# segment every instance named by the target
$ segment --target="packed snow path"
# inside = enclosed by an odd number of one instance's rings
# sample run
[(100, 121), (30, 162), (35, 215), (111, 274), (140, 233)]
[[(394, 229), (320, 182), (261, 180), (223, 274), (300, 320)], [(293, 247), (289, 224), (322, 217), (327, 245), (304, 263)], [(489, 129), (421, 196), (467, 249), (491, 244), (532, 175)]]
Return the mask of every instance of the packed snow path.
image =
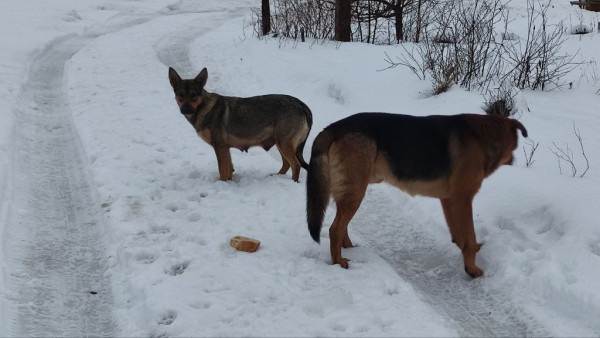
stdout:
[(103, 219), (80, 140), (73, 126), (63, 76), (65, 64), (83, 45), (84, 40), (76, 36), (69, 36), (52, 42), (35, 58), (30, 69), (29, 77), (20, 94), (21, 106), (17, 108), (14, 141), (13, 215), (8, 226), (7, 257), (10, 261), (10, 282), (13, 293), (13, 336), (113, 336), (118, 332), (112, 316), (112, 298), (110, 282), (106, 274), (107, 258), (100, 240)]
[[(399, 192), (393, 193), (393, 197), (386, 195), (393, 189), (370, 189), (353, 221), (355, 225), (353, 230), (359, 234), (365, 247), (375, 252), (387, 261), (398, 273), (401, 277), (412, 284), (419, 292), (424, 300), (445, 317), (454, 322), (460, 335), (464, 337), (503, 337), (550, 336), (547, 330), (522, 308), (518, 301), (512, 298), (503, 290), (491, 288), (485, 280), (485, 276), (477, 279), (472, 279), (464, 272), (462, 258), (456, 245), (450, 243), (450, 234), (446, 246), (441, 245), (417, 224), (412, 224), (403, 217), (402, 208), (394, 207), (410, 197)], [(388, 220), (396, 220), (397, 224), (390, 226)]]

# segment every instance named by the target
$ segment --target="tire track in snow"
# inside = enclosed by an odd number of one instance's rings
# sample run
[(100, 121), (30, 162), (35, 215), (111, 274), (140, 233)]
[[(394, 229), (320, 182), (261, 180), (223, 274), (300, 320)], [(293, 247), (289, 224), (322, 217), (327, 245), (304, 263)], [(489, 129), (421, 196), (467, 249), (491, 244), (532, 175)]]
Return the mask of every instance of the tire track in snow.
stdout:
[[(156, 43), (155, 47), (159, 60), (166, 66), (175, 68), (181, 74), (198, 74), (201, 69), (196, 69), (190, 57), (189, 46), (203, 35), (217, 28), (227, 21), (248, 13), (249, 7), (234, 7), (232, 8), (219, 8), (201, 13), (196, 13), (193, 20), (189, 21), (177, 29), (166, 35)], [(199, 21), (198, 17), (206, 16), (207, 20)], [(211, 76), (214, 83), (219, 79)]]
[[(162, 13), (134, 15), (118, 14), (105, 23), (89, 27), (82, 36), (72, 35), (54, 40), (35, 57), (30, 68), (29, 76), (20, 93), (21, 106), (15, 109), (14, 149), (13, 153), (12, 202), (5, 233), (8, 238), (6, 250), (10, 266), (7, 272), (12, 326), (9, 330), (13, 336), (115, 336), (120, 332), (113, 314), (112, 289), (107, 271), (107, 258), (102, 244), (103, 216), (83, 147), (73, 123), (67, 96), (64, 70), (66, 62), (85, 45), (95, 38), (145, 23), (161, 16), (195, 14), (174, 10)], [(176, 60), (191, 69), (186, 45), (203, 33), (215, 27), (215, 23), (238, 16), (245, 8), (240, 7), (223, 11), (205, 11), (194, 15), (209, 14), (212, 24), (196, 27), (197, 22), (182, 30), (185, 36), (169, 35), (161, 45), (168, 47), (158, 54), (163, 62)], [(223, 14), (217, 19), (213, 17), (215, 13)]]
[(87, 164), (85, 153), (73, 125), (63, 77), (65, 64), (87, 41), (74, 35), (57, 39), (51, 43), (33, 60), (28, 79), (22, 89), (20, 98), (21, 106), (16, 108), (16, 120), (14, 134), (13, 175), (13, 207), (7, 227), (9, 238), (7, 256), (10, 261), (9, 282), (12, 292), (13, 332), (14, 336), (115, 336), (117, 330), (112, 313), (112, 289), (107, 274), (107, 259), (101, 240), (103, 216)]
[(9, 212), (5, 234), (7, 238), (6, 256), (12, 268), (8, 269), (8, 284), (12, 292), (7, 307), (13, 315), (11, 319), (13, 336), (115, 336), (119, 331), (113, 313), (112, 289), (107, 271), (107, 257), (100, 239), (104, 228), (102, 211), (83, 146), (75, 129), (66, 92), (65, 65), (71, 57), (93, 39), (146, 23), (160, 16), (181, 14), (168, 8), (164, 11), (153, 13), (118, 13), (104, 22), (88, 27), (81, 37), (75, 34), (56, 39), (47, 45), (33, 60), (27, 81), (20, 92), (21, 105), (15, 109), (15, 124), (13, 135), (12, 205)]
[[(377, 188), (370, 188), (350, 227), (350, 231), (359, 234), (361, 239), (359, 244), (375, 252), (389, 263), (403, 279), (411, 283), (424, 300), (445, 317), (455, 324), (460, 335), (464, 337), (497, 337), (550, 336), (547, 330), (505, 293), (501, 290), (493, 289), (484, 278), (472, 279), (465, 274), (462, 268), (462, 258), (459, 251), (454, 244), (443, 246), (429, 234), (405, 218), (401, 209), (393, 206), (403, 202), (397, 198), (399, 192), (391, 198), (385, 190)], [(409, 196), (401, 196), (407, 200)]]

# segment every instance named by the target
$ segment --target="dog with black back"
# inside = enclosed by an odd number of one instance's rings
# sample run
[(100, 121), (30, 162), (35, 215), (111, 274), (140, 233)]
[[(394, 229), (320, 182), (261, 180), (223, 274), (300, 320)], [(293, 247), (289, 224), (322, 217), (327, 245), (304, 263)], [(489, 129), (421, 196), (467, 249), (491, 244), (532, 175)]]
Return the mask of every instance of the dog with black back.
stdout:
[(527, 132), (524, 126), (516, 120), (500, 116), (466, 114), (450, 116), (431, 116), (421, 117), (383, 113), (358, 113), (327, 126), (314, 140), (307, 177), (307, 219), (309, 231), (313, 239), (318, 243), (326, 208), (332, 195), (336, 205), (336, 214), (330, 229), (330, 250), (332, 263), (348, 269), (348, 259), (342, 257), (340, 249), (354, 246), (348, 235), (348, 225), (359, 207), (370, 183), (386, 182), (412, 195), (422, 195), (440, 199), (452, 240), (462, 252), (465, 271), (473, 278), (481, 276), (483, 272), (475, 263), (475, 257), (481, 246), (476, 240), (473, 218), (472, 202), (484, 179), (493, 173), (499, 166), (512, 163), (514, 151), (518, 144), (517, 129), (527, 138)]
[(234, 168), (231, 159), (230, 148), (237, 148), (246, 152), (251, 146), (260, 146), (267, 151), (275, 145), (281, 155), (283, 164), (278, 173), (284, 175), (291, 167), (293, 180), (299, 182), (300, 168), (308, 169), (308, 165), (303, 158), (303, 151), (307, 137), (312, 126), (312, 113), (306, 104), (293, 96), (274, 94), (244, 98), (224, 96), (206, 91), (205, 87), (208, 76), (206, 67), (193, 79), (182, 79), (173, 68), (169, 68), (169, 80), (175, 94), (175, 98), (181, 112), (195, 129), (200, 138), (212, 146), (216, 154), (220, 181), (232, 180)]

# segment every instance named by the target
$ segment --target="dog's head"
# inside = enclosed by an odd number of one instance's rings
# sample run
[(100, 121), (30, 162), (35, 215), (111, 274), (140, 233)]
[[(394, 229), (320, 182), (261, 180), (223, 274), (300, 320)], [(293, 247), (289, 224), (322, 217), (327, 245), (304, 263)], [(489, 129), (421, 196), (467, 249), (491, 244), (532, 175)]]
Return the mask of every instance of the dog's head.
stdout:
[(517, 120), (498, 115), (464, 114), (466, 123), (469, 127), (472, 136), (476, 139), (484, 153), (484, 169), (486, 176), (491, 175), (500, 165), (511, 165), (514, 161), (513, 151), (518, 147), (518, 130), (524, 137), (528, 137), (528, 133), (525, 127)]
[(181, 113), (187, 115), (195, 113), (198, 107), (202, 102), (203, 99), (202, 95), (203, 89), (206, 83), (208, 75), (207, 69), (205, 68), (193, 79), (182, 79), (179, 75), (173, 68), (169, 68), (169, 79), (174, 91), (176, 101), (180, 109)]

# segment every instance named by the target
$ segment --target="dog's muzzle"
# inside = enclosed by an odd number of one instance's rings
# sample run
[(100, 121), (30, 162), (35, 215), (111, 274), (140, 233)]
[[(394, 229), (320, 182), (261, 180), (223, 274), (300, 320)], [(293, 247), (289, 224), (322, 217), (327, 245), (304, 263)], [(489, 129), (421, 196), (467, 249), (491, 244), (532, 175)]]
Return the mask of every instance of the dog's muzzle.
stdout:
[(179, 108), (182, 114), (193, 114), (194, 112), (194, 110), (190, 104), (185, 104)]

